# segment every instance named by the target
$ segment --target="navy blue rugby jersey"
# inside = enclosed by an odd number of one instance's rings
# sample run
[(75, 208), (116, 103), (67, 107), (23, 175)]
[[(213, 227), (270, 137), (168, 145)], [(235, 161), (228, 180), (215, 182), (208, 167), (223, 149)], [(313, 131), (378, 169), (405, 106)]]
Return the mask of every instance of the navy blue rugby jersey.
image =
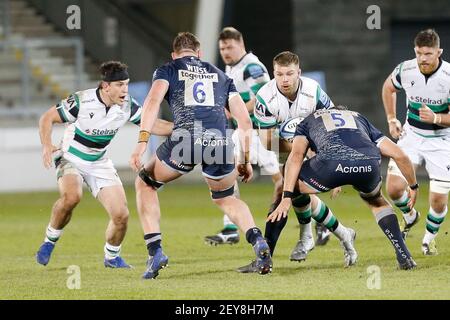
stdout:
[(382, 159), (377, 145), (385, 136), (376, 128), (363, 116), (356, 112), (348, 110), (326, 109), (321, 109), (307, 117), (297, 126), (295, 136), (304, 136), (308, 139), (311, 149), (315, 152), (320, 160), (357, 160)]
[(164, 65), (156, 70), (153, 77), (153, 81), (158, 80), (166, 80), (169, 84), (169, 88), (165, 98), (169, 104), (174, 118), (174, 130), (179, 129), (185, 129), (194, 134), (194, 123), (200, 124), (205, 129), (216, 129), (224, 133), (227, 126), (227, 121), (225, 113), (225, 109), (228, 105), (228, 100), (234, 95), (238, 94), (232, 79), (228, 77), (225, 73), (210, 63), (202, 61), (196, 57), (192, 56), (176, 59)]

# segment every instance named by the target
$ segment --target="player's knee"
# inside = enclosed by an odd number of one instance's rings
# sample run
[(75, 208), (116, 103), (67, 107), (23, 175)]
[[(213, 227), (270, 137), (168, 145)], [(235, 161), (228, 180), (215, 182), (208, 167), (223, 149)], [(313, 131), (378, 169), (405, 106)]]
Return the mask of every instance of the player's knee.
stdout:
[(70, 193), (64, 192), (61, 198), (64, 208), (70, 210), (76, 207), (77, 205), (81, 200), (81, 194), (77, 193)]
[(112, 214), (112, 219), (113, 223), (117, 226), (126, 226), (128, 222), (129, 217), (129, 213), (127, 208), (126, 207), (124, 208), (120, 208), (113, 216)]
[(139, 171), (139, 172), (138, 176), (135, 181), (135, 186), (136, 190), (141, 190), (147, 186), (152, 188), (152, 189), (156, 190), (163, 186), (163, 183), (159, 182), (152, 178), (148, 172), (143, 168)]
[(388, 179), (388, 183), (386, 185), (386, 190), (388, 194), (391, 199), (397, 199), (401, 198), (406, 188), (406, 184), (400, 177), (392, 176)]
[(373, 194), (368, 194), (360, 193), (360, 197), (372, 207), (378, 208), (380, 207), (389, 205), (387, 201), (384, 198), (381, 193), (381, 190), (377, 190), (379, 191)]
[(211, 197), (214, 203), (220, 206), (224, 203), (226, 198), (233, 196), (234, 192), (234, 185), (226, 189), (218, 191), (211, 190)]

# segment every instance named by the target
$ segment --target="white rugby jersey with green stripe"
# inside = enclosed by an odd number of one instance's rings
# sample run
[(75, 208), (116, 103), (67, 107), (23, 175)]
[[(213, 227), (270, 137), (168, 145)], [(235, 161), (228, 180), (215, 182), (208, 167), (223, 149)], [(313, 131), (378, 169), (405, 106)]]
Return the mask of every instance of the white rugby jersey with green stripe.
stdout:
[(119, 129), (129, 121), (137, 125), (140, 125), (142, 107), (129, 95), (125, 98), (125, 102), (122, 106), (115, 104), (107, 108), (101, 99), (99, 88), (76, 92), (60, 102), (56, 107), (62, 121), (71, 124), (65, 129), (62, 145), (62, 149), (64, 156), (72, 160), (80, 159), (90, 162), (100, 160), (105, 154), (109, 144)]
[(407, 115), (406, 120), (413, 131), (422, 136), (429, 137), (450, 136), (450, 128), (446, 128), (435, 124), (429, 124), (420, 120), (419, 114), (419, 110), (422, 104), (426, 104), (433, 112), (445, 114), (449, 113), (450, 93), (450, 64), (440, 59), (439, 66), (435, 72), (426, 76), (421, 73), (416, 59), (412, 59), (401, 63), (395, 68), (391, 75), (392, 82), (395, 88), (399, 90), (404, 89), (406, 96)]
[(300, 77), (300, 86), (297, 92), (297, 96), (295, 100), (291, 101), (278, 90), (276, 80), (273, 79), (262, 87), (257, 94), (257, 99), (254, 114), (260, 128), (270, 128), (278, 125), (289, 119), (300, 117), (305, 118), (319, 109), (328, 109), (334, 105), (326, 93), (322, 90), (320, 86), (315, 80), (305, 77)]
[[(245, 103), (252, 99), (263, 85), (270, 81), (270, 77), (266, 68), (264, 65), (253, 53), (249, 52), (241, 58), (241, 60), (234, 65), (231, 66), (227, 65), (225, 69), (226, 75), (233, 79), (234, 85)], [(255, 123), (254, 117), (252, 114), (250, 119)]]

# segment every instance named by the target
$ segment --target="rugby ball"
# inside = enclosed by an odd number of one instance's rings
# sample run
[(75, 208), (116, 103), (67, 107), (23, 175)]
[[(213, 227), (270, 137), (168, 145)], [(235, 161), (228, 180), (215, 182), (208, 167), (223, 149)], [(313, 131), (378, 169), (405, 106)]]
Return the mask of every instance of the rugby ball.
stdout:
[(293, 140), (297, 125), (305, 118), (302, 117), (298, 117), (296, 118), (292, 118), (287, 120), (280, 125), (279, 130), (279, 137), (290, 142), (294, 141)]

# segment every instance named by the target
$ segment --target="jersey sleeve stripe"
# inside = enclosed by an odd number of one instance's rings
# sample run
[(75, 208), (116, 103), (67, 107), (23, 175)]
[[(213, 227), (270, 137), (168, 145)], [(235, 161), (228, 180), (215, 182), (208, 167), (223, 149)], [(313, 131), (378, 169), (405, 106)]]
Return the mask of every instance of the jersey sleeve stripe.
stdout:
[(60, 117), (63, 123), (64, 122), (68, 122), (68, 120), (64, 113), (64, 110), (62, 106), (60, 105), (62, 104), (58, 104), (56, 108)]
[(266, 82), (262, 83), (258, 83), (252, 86), (251, 88), (252, 92), (256, 95), (256, 94), (262, 86), (264, 86)]

